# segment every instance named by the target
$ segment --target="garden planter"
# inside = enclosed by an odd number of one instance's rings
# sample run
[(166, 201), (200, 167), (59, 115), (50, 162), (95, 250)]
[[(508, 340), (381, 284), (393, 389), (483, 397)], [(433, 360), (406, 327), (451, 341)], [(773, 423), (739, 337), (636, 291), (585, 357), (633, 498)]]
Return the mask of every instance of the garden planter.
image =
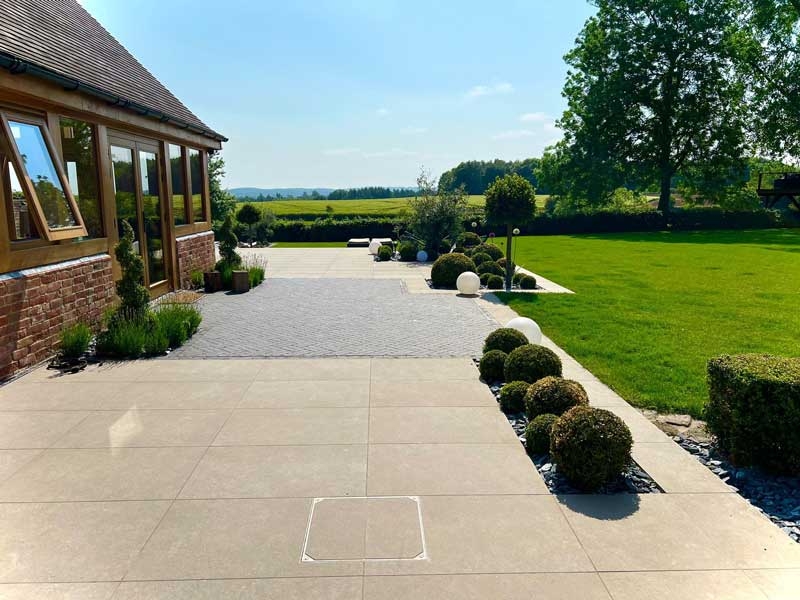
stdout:
[(209, 272), (204, 272), (204, 284), (205, 292), (210, 293), (216, 292), (222, 290), (222, 276), (221, 272), (217, 271), (213, 271)]
[(232, 272), (232, 291), (235, 293), (244, 293), (250, 290), (249, 272), (245, 270), (236, 270)]

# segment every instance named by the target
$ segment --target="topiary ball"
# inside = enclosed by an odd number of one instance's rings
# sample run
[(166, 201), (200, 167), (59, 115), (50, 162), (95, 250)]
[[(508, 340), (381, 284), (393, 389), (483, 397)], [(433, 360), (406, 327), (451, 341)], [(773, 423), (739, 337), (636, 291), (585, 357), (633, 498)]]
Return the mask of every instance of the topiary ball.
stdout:
[(416, 260), (417, 253), (419, 248), (417, 242), (407, 241), (402, 241), (398, 246), (398, 252), (400, 256), (400, 260), (406, 262), (410, 262)]
[(541, 414), (527, 424), (525, 431), (525, 444), (528, 454), (532, 456), (547, 454), (550, 449), (551, 431), (553, 426), (559, 417), (553, 414)]
[(564, 379), (560, 377), (548, 376), (533, 383), (527, 391), (525, 399), (525, 410), (529, 419), (533, 419), (539, 415), (546, 414), (553, 414), (560, 416), (576, 405), (588, 405), (588, 396), (582, 385), (575, 381)]
[(522, 381), (516, 381), (507, 384), (502, 387), (500, 391), (500, 407), (501, 411), (507, 414), (517, 414), (524, 411), (524, 398), (530, 384)]
[(379, 261), (390, 261), (392, 257), (392, 249), (388, 246), (383, 245), (378, 248), (377, 254)]
[(489, 279), (490, 278), (495, 276), (490, 273), (486, 273), (479, 276), (480, 281), (482, 285), (487, 286)]
[(483, 355), (479, 364), (479, 369), (481, 377), (486, 383), (501, 381), (503, 380), (504, 368), (505, 361), (507, 357), (506, 353), (499, 350), (491, 350)]
[(479, 275), (488, 273), (500, 276), (505, 276), (505, 270), (501, 267), (494, 261), (487, 261), (480, 264), (477, 268), (477, 272)]
[(431, 279), (435, 287), (440, 288), (455, 288), (457, 277), (462, 273), (468, 271), (476, 271), (475, 264), (470, 258), (463, 254), (455, 253), (441, 255), (434, 263), (431, 270)]
[(463, 232), (460, 237), (460, 242), (465, 248), (469, 248), (477, 246), (481, 244), (481, 240), (480, 236), (475, 233), (471, 232)]
[(535, 278), (531, 276), (527, 275), (522, 275), (518, 280), (518, 284), (521, 289), (527, 290), (531, 290), (536, 288), (537, 282)]
[(548, 376), (561, 376), (562, 372), (561, 362), (557, 355), (548, 348), (533, 344), (528, 344), (517, 348), (509, 354), (504, 367), (505, 381), (512, 381), (520, 380), (532, 383)]
[(505, 284), (504, 278), (498, 275), (488, 274), (486, 285), (487, 288), (491, 290), (500, 290), (504, 288)]
[(581, 405), (572, 408), (557, 420), (551, 431), (551, 455), (558, 468), (567, 478), (573, 486), (583, 491), (595, 491), (605, 484), (617, 478), (631, 461), (632, 436), (628, 427), (619, 417), (607, 410)]
[(474, 253), (471, 257), (474, 263), (478, 266), (486, 262), (492, 262), (491, 256), (487, 254), (482, 252)]
[(521, 346), (528, 344), (527, 337), (521, 332), (515, 329), (503, 327), (495, 330), (486, 337), (483, 348), (484, 353), (494, 349), (509, 353)]
[(496, 261), (503, 257), (504, 253), (500, 248), (491, 244), (482, 244), (474, 248), (473, 253), (485, 252), (491, 257), (493, 261)]

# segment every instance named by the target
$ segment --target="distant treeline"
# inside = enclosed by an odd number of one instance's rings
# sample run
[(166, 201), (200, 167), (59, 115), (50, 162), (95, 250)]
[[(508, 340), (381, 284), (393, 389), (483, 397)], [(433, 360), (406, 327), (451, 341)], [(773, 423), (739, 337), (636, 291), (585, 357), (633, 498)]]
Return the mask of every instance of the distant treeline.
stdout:
[(417, 191), (413, 189), (407, 188), (366, 187), (361, 188), (341, 189), (337, 189), (331, 192), (327, 197), (328, 200), (348, 200), (371, 199), (380, 199), (403, 198), (415, 196)]
[(471, 161), (463, 162), (452, 169), (443, 173), (438, 181), (440, 189), (453, 190), (463, 185), (466, 189), (466, 193), (470, 195), (482, 195), (495, 179), (512, 173), (520, 175), (531, 183), (539, 194), (549, 194), (547, 190), (539, 188), (538, 182), (534, 170), (539, 166), (540, 158), (530, 158), (520, 161), (505, 161), (497, 159), (490, 161)]

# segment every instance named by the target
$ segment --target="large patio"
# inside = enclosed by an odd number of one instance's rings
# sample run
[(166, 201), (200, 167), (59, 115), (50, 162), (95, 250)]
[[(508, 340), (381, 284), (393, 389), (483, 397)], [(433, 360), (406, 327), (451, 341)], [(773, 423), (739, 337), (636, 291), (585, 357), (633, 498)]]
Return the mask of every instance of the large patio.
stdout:
[[(91, 367), (77, 375), (59, 376), (41, 368), (0, 389), (0, 598), (179, 599), (482, 599), (795, 598), (800, 587), (800, 547), (560, 349), (566, 376), (583, 382), (593, 404), (611, 409), (625, 420), (634, 434), (634, 457), (664, 489), (666, 494), (553, 496), (537, 473), (471, 360), (475, 343), (466, 343), (460, 357), (447, 357), (462, 339), (462, 330), (436, 330), (449, 346), (424, 358), (385, 358), (383, 346), (368, 346), (360, 358), (227, 359), (161, 359)], [(410, 294), (387, 303), (442, 301), (443, 319), (502, 325), (515, 314), (493, 300)], [(321, 270), (338, 270), (324, 256), (311, 254), (298, 282), (310, 281)], [(383, 282), (347, 282), (326, 276), (326, 299), (336, 305), (339, 291)], [(280, 272), (277, 266), (265, 289), (288, 290), (290, 271)], [(184, 349), (202, 348), (222, 323), (202, 329)], [(353, 261), (374, 280), (383, 266), (362, 255)], [(257, 321), (255, 305), (230, 317), (239, 321)], [(304, 298), (298, 297), (297, 333), (302, 337)], [(346, 347), (346, 340), (333, 325), (328, 336)], [(239, 298), (220, 296), (203, 301), (235, 303)]]

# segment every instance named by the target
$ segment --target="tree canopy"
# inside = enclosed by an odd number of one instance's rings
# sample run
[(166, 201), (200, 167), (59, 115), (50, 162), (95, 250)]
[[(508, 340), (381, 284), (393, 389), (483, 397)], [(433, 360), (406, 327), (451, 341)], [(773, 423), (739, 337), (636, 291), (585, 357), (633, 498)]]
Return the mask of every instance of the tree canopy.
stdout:
[(529, 181), (532, 186), (537, 187), (537, 181), (535, 170), (539, 163), (539, 158), (529, 158), (521, 161), (505, 161), (501, 160), (485, 161), (471, 161), (463, 162), (442, 174), (439, 180), (439, 188), (445, 190), (453, 190), (463, 186), (466, 194), (473, 195), (480, 195), (485, 193), (487, 189), (497, 178), (513, 173), (517, 174)]

